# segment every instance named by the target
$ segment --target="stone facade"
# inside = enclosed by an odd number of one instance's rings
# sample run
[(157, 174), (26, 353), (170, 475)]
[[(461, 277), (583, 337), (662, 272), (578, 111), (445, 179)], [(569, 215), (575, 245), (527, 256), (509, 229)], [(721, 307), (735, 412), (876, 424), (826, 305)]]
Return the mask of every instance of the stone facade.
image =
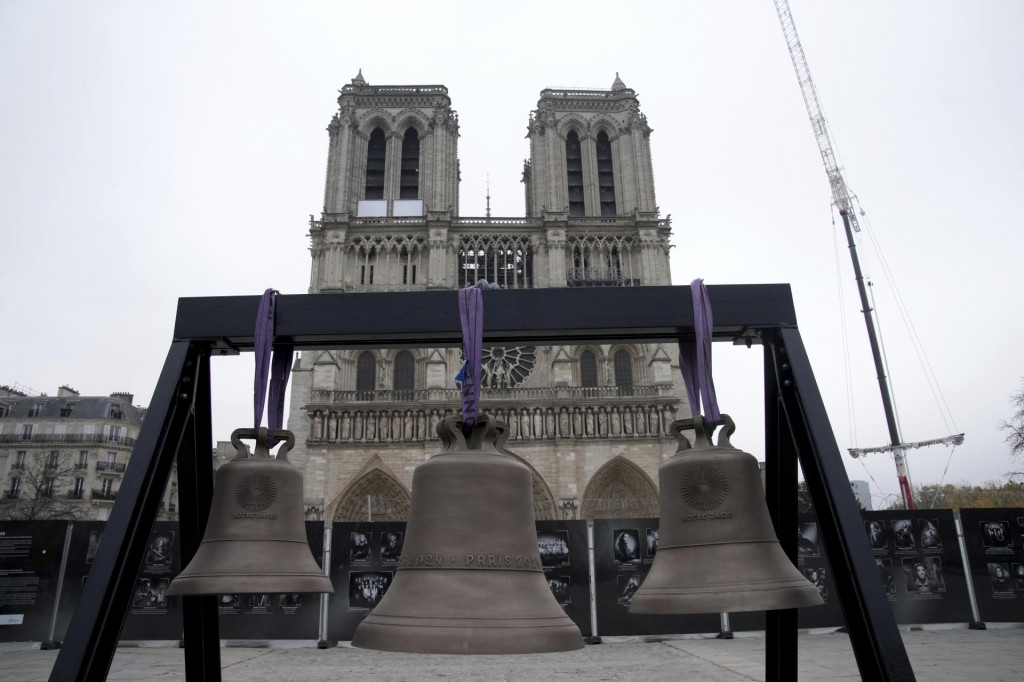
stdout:
[[(60, 388), (56, 396), (31, 396), (8, 387), (0, 387), (0, 470), (5, 476), (0, 518), (71, 518), (104, 520), (108, 518), (129, 461), (145, 415), (145, 409), (132, 405), (133, 395), (126, 393), (114, 393), (109, 396), (82, 396), (66, 386)], [(177, 483), (174, 469), (160, 505), (159, 519), (176, 519)]]
[[(461, 217), (458, 213), (458, 120), (444, 86), (370, 86), (360, 74), (341, 90), (338, 113), (331, 120), (324, 210), (319, 220), (311, 218), (311, 294), (352, 295), (364, 292), (458, 289), (485, 280), (501, 288), (670, 285), (668, 261), (670, 221), (660, 217), (655, 201), (649, 142), (651, 130), (634, 93), (617, 76), (611, 90), (544, 90), (528, 122), (531, 154), (524, 169), (526, 217)], [(607, 517), (658, 514), (657, 467), (677, 447), (667, 428), (680, 412), (688, 412), (674, 345), (596, 344), (589, 346), (484, 348), (482, 409), (510, 425), (508, 448), (533, 469), (537, 518)], [(303, 352), (293, 367), (289, 425), (298, 442), (290, 458), (304, 471), (307, 515), (328, 520), (405, 519), (414, 467), (439, 450), (434, 425), (460, 405), (454, 378), (461, 366), (460, 349), (422, 348)]]

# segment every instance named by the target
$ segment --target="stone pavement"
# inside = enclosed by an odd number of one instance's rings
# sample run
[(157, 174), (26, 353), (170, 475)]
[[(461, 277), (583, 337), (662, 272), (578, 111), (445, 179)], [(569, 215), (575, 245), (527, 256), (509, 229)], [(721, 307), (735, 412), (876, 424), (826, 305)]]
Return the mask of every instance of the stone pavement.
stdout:
[[(296, 648), (222, 648), (221, 657), (224, 681), (257, 682), (282, 680), (309, 682), (369, 680), (376, 682), (459, 680), (554, 682), (570, 680), (652, 682), (687, 680), (714, 682), (763, 680), (765, 644), (763, 632), (730, 640), (689, 638), (647, 642), (632, 638), (606, 638), (605, 642), (576, 652), (517, 656), (467, 656), (382, 653), (351, 648), (346, 642), (334, 649)], [(1024, 679), (1024, 629), (991, 629), (984, 631), (948, 629), (903, 632), (903, 638), (919, 681), (956, 682), (975, 679), (986, 682), (1019, 682)], [(800, 681), (835, 681), (860, 679), (847, 635), (839, 633), (800, 635)], [(141, 682), (184, 682), (183, 650), (164, 647), (122, 647), (117, 652), (108, 679)], [(47, 680), (57, 652), (0, 644), (0, 679), (4, 682), (34, 682)]]

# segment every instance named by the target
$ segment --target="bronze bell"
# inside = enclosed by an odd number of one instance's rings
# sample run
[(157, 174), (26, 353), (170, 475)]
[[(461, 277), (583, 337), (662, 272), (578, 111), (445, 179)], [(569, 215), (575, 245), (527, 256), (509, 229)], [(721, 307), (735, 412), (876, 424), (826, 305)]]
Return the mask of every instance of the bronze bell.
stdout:
[(389, 651), (460, 654), (510, 654), (567, 651), (584, 647), (580, 631), (558, 605), (545, 579), (538, 550), (530, 469), (499, 449), (508, 432), (506, 425), (482, 414), (467, 438), (459, 418), (451, 415), (439, 422), (436, 429), (444, 450), (414, 470), (411, 506), (403, 550), (392, 585), (376, 607), (357, 628), (352, 642), (356, 647)]
[[(824, 603), (818, 591), (796, 568), (779, 545), (766, 504), (757, 459), (733, 447), (728, 440), (736, 427), (729, 415), (722, 415), (724, 426), (714, 447), (701, 418), (675, 421), (670, 428), (680, 442), (677, 452), (660, 466), (659, 475), (661, 497), (659, 547), (647, 577), (631, 599), (630, 614), (669, 614), (771, 610), (812, 606)], [(696, 436), (693, 449), (681, 431), (694, 428)]]
[[(236, 429), (230, 437), (238, 455), (217, 471), (209, 519), (202, 542), (191, 562), (170, 584), (166, 595), (193, 595), (261, 593), (333, 593), (331, 581), (317, 564), (308, 546), (304, 521), (302, 474), (285, 458), (294, 443), (294, 436), (289, 430)], [(275, 458), (270, 457), (267, 442), (268, 435), (286, 439)], [(240, 441), (243, 437), (256, 439), (255, 453), (251, 456)]]

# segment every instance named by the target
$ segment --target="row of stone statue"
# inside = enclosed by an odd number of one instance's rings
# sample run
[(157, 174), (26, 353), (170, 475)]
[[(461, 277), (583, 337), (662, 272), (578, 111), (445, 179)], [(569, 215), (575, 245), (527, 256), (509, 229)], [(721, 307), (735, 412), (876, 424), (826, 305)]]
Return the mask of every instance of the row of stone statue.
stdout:
[[(490, 410), (490, 414), (509, 425), (509, 440), (617, 437), (633, 438), (669, 435), (669, 425), (676, 419), (676, 406), (667, 404), (646, 405), (580, 406), (555, 408), (523, 407)], [(435, 440), (436, 436), (433, 426), (454, 411), (435, 409), (404, 410), (332, 411), (314, 410), (310, 416), (309, 440), (313, 442), (394, 442)]]

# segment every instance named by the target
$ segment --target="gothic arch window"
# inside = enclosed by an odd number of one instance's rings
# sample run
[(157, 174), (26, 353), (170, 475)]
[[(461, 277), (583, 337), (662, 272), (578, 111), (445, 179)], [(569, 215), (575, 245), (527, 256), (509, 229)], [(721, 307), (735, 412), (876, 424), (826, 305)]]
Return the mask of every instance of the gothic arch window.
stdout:
[(572, 130), (568, 134), (566, 140), (566, 161), (569, 216), (585, 216), (584, 205), (583, 165), (580, 141), (576, 131)]
[(587, 484), (581, 504), (581, 516), (588, 520), (599, 518), (642, 518), (659, 516), (659, 500), (657, 488), (649, 476), (636, 464), (620, 456), (613, 459), (598, 470)]
[(410, 127), (404, 135), (402, 145), (400, 184), (400, 190), (399, 199), (418, 199), (419, 191), (419, 168), (420, 146), (419, 136), (416, 128)]
[(368, 144), (364, 200), (380, 200), (384, 199), (385, 166), (387, 143), (386, 137), (382, 129), (378, 127), (371, 132)]
[(597, 134), (596, 150), (598, 177), (598, 184), (601, 216), (616, 216), (616, 209), (614, 179), (612, 161), (612, 152), (610, 140), (606, 132), (602, 130)]
[(359, 261), (359, 285), (374, 285), (374, 278), (375, 266), (378, 259), (378, 255), (376, 247), (364, 248), (359, 249), (358, 253)]
[(334, 522), (374, 521), (398, 522), (407, 520), (410, 503), (410, 495), (398, 481), (381, 469), (373, 469), (352, 483), (342, 497), (334, 513)]
[(401, 351), (395, 356), (393, 365), (393, 387), (394, 391), (408, 392), (411, 399), (411, 393), (415, 387), (415, 362), (412, 353), (408, 351)]
[(625, 235), (590, 234), (570, 234), (567, 238), (567, 286), (636, 286), (639, 282), (634, 262), (635, 245), (633, 239)]
[(360, 354), (357, 360), (356, 375), (356, 383), (357, 399), (364, 400), (370, 400), (372, 397), (372, 393), (376, 388), (376, 356), (371, 352), (367, 351)]
[(583, 387), (594, 387), (598, 386), (598, 382), (597, 361), (594, 353), (589, 350), (584, 350), (579, 357), (580, 385)]
[(463, 236), (459, 251), (459, 286), (463, 288), (476, 285), (481, 279), (503, 288), (530, 288), (533, 284), (533, 249), (528, 235), (471, 235)]
[(632, 359), (627, 350), (620, 349), (613, 355), (613, 365), (615, 384), (618, 389), (619, 395), (632, 395), (633, 378), (632, 365)]

